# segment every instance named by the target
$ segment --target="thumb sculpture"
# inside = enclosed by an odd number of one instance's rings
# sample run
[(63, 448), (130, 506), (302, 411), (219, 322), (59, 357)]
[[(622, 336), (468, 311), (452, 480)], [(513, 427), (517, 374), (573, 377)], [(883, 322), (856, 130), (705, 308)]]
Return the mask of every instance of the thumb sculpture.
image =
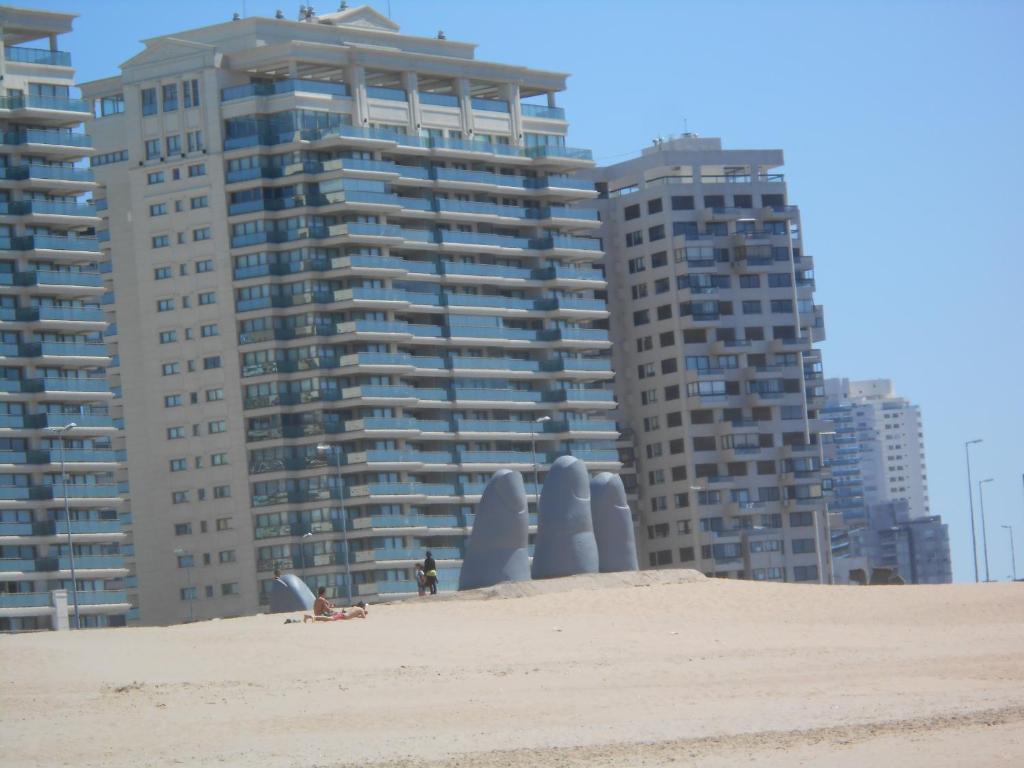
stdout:
[(528, 534), (529, 518), (526, 494), (521, 473), (503, 468), (496, 472), (487, 484), (480, 501), (461, 570), (459, 581), (459, 590), (482, 588), (508, 581), (528, 581), (531, 575), (528, 548)]
[(315, 600), (313, 594), (305, 583), (294, 574), (284, 574), (273, 581), (270, 596), (270, 613), (280, 613), (300, 611), (312, 611)]
[(598, 549), (594, 534), (590, 503), (590, 482), (585, 464), (573, 456), (562, 456), (553, 462), (544, 483), (540, 497), (537, 535), (531, 576), (535, 579), (554, 578), (586, 573), (597, 573), (599, 569)]
[(594, 477), (590, 484), (591, 508), (594, 534), (598, 550), (600, 572), (604, 573), (639, 570), (633, 523), (623, 484), (619, 476), (608, 472), (603, 472)]

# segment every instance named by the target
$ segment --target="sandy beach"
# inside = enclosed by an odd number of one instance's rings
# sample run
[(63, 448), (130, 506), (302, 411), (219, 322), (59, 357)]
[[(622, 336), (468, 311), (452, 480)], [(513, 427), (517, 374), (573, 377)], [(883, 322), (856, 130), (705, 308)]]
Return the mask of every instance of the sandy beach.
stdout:
[(504, 766), (906, 766), (1024, 766), (1024, 583), (864, 588), (718, 581), (678, 571), (574, 578), (442, 599), (421, 599), (372, 607), (370, 619), (318, 625), (283, 624), (284, 616), (261, 616), (172, 627), (0, 636), (0, 720), (4, 736), (4, 766)]

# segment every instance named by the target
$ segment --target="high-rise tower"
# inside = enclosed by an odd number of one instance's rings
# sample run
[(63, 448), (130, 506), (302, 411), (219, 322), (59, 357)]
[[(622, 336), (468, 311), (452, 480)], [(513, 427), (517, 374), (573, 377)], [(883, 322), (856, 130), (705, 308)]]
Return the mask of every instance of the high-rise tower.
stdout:
[(571, 175), (593, 164), (588, 151), (565, 147), (567, 124), (554, 96), (565, 87), (566, 75), (475, 60), (471, 44), (404, 35), (390, 19), (365, 7), (299, 20), (249, 18), (148, 40), (145, 50), (122, 66), (121, 75), (83, 86), (101, 114), (92, 127), (98, 151), (118, 161), (98, 167), (116, 291), (117, 343), (133, 492), (147, 497), (135, 506), (133, 528), (143, 621), (151, 623), (256, 611), (277, 567), (294, 571), (339, 599), (415, 591), (411, 567), (430, 549), (438, 562), (442, 588), (454, 585), (474, 503), (491, 473), (500, 466), (523, 470), (531, 492), (534, 454), (542, 468), (563, 452), (581, 456), (593, 470), (618, 468), (615, 425), (599, 414), (614, 408), (605, 306), (596, 213), (569, 205), (595, 196), (593, 184)]
[[(47, 629), (54, 626), (53, 591), (67, 589), (69, 610), (77, 598), (82, 627), (122, 625), (129, 609), (119, 515), (123, 508), (117, 485), (118, 458), (112, 441), (118, 430), (109, 408), (113, 397), (104, 375), (110, 361), (103, 337), (107, 325), (101, 304), (104, 292), (100, 250), (94, 230), (99, 220), (89, 198), (95, 187), (92, 171), (82, 163), (92, 146), (80, 127), (91, 111), (89, 103), (73, 96), (71, 54), (58, 49), (58, 36), (70, 31), (73, 15), (0, 7), (3, 54), (0, 65), (3, 94), (0, 98), (0, 631)], [(77, 590), (71, 590), (73, 566)]]
[(654, 143), (640, 157), (594, 170), (601, 198), (592, 205), (601, 213), (604, 243), (620, 422), (634, 433), (641, 518), (638, 542), (644, 567), (688, 566), (716, 576), (794, 581), (824, 581), (829, 565), (822, 561), (826, 522), (818, 433), (825, 429), (817, 414), (824, 397), (820, 354), (813, 345), (824, 338), (823, 309), (813, 303), (813, 259), (804, 252), (797, 208), (789, 203), (780, 150), (722, 150), (720, 140), (686, 136)]

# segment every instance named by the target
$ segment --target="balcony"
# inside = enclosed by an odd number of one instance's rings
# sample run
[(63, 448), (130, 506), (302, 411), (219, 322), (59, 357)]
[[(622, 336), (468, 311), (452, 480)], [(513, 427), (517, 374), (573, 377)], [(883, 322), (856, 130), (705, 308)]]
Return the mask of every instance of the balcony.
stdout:
[(221, 94), (222, 102), (257, 96), (261, 97), (292, 93), (314, 93), (342, 97), (349, 97), (350, 93), (347, 85), (343, 83), (297, 79), (289, 79), (272, 82), (262, 82), (245, 84), (222, 89)]
[(7, 145), (22, 145), (27, 144), (66, 147), (87, 148), (92, 146), (91, 136), (84, 134), (63, 130), (35, 129), (22, 129), (20, 130), (10, 130), (0, 135), (0, 143)]
[(439, 242), (443, 245), (457, 244), (455, 245), (485, 246), (516, 249), (528, 249), (532, 246), (529, 238), (518, 237), (476, 232), (465, 232), (442, 230), (439, 234)]
[(558, 107), (552, 107), (544, 105), (523, 103), (520, 106), (522, 117), (530, 117), (565, 121), (565, 109)]
[(87, 100), (45, 96), (30, 94), (28, 95), (0, 97), (0, 110), (8, 110), (12, 111), (28, 109), (79, 113), (85, 115), (92, 113), (92, 104)]
[(113, 429), (116, 425), (114, 419), (108, 415), (87, 414), (75, 413), (67, 414), (43, 413), (23, 416), (26, 427), (32, 429), (42, 429), (50, 427), (65, 427), (73, 422), (79, 429)]
[(103, 276), (98, 272), (74, 271), (35, 270), (14, 273), (12, 284), (25, 287), (36, 286), (64, 286), (90, 288), (103, 288)]
[(559, 146), (549, 145), (545, 146), (526, 147), (525, 153), (527, 156), (540, 159), (547, 159), (551, 158), (593, 162), (593, 156), (592, 151), (588, 149), (582, 149)]
[(572, 250), (601, 251), (602, 244), (600, 239), (578, 237), (566, 235), (555, 235), (553, 236), (539, 239), (534, 241), (533, 247), (539, 250)]
[[(25, 215), (51, 215), (84, 217), (95, 218), (97, 209), (92, 205), (64, 202), (37, 200), (22, 200), (20, 201), (4, 202), (0, 203), (0, 215), (20, 216)], [(26, 240), (52, 238), (60, 236), (48, 235), (32, 235), (24, 237), (12, 238), (14, 242)], [(68, 237), (61, 239), (70, 240), (81, 240), (88, 244), (93, 238), (83, 237)], [(97, 247), (86, 247), (82, 248), (69, 248), (73, 250), (83, 250), (96, 251)], [(31, 246), (27, 248), (38, 247), (56, 247), (62, 249), (60, 245), (54, 246)]]
[(13, 250), (49, 250), (72, 251), (99, 253), (99, 245), (96, 237), (46, 235), (37, 234), (25, 236), (15, 237), (10, 240)]
[(39, 65), (66, 67), (71, 67), (71, 56), (69, 52), (55, 50), (15, 46), (4, 46), (4, 57), (7, 61)]

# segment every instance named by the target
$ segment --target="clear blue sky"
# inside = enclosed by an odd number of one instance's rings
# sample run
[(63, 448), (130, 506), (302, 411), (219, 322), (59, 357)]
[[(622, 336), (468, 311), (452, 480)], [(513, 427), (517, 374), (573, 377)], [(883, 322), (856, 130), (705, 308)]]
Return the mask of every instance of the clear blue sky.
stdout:
[[(1022, 182), (1024, 171), (1024, 2), (795, 1), (615, 2), (572, 0), (495, 3), (478, 0), (381, 0), (372, 5), (413, 35), (432, 35), (442, 28), (450, 39), (477, 42), (479, 58), (573, 73), (562, 101), (572, 122), (570, 144), (593, 149), (598, 160), (615, 161), (634, 154), (656, 136), (689, 130), (722, 138), (726, 147), (784, 148), (791, 200), (802, 208), (806, 249), (816, 258), (817, 299), (826, 309), (825, 375), (895, 379), (898, 391), (923, 407), (932, 510), (950, 524), (956, 580), (973, 579), (963, 441), (980, 436), (985, 442), (974, 450), (974, 479), (996, 478), (985, 490), (992, 578), (1006, 579), (1011, 569), (1006, 523), (1015, 525), (1020, 575), (1024, 575), (1024, 365)], [(278, 7), (294, 19), (299, 3), (291, 0), (178, 0), (164, 3), (118, 0), (19, 0), (18, 5), (79, 13), (76, 30), (64, 44), (73, 54), (80, 81), (117, 74), (119, 63), (138, 52), (141, 39), (229, 19), (234, 11), (271, 17)], [(313, 2), (319, 12), (335, 10), (336, 3)]]

